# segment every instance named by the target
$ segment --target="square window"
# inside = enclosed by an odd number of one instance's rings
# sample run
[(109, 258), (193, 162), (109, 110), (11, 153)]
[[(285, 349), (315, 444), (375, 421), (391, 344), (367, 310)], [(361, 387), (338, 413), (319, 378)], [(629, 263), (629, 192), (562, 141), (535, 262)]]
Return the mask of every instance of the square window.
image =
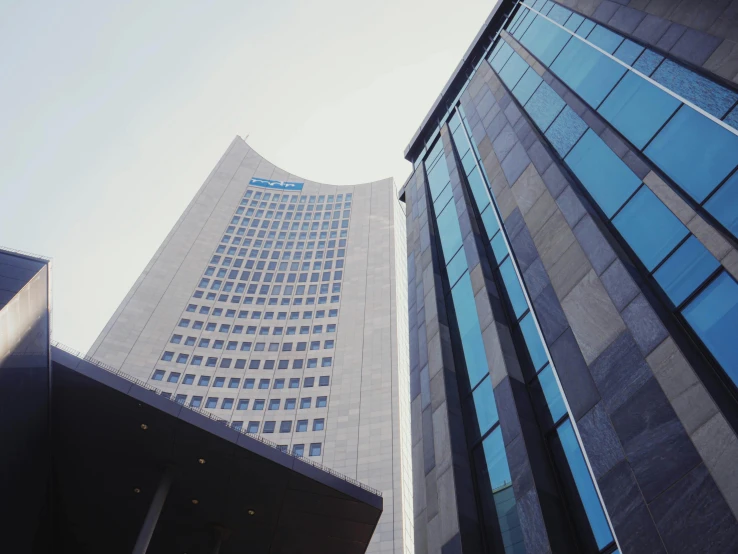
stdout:
[(332, 364), (332, 358), (330, 357), (323, 357), (321, 360), (321, 367), (330, 367)]
[(249, 405), (249, 400), (247, 399), (239, 399), (237, 406), (237, 410), (247, 410)]
[(291, 431), (292, 421), (282, 421), (280, 424), (279, 432), (282, 433), (290, 433)]
[(214, 381), (214, 387), (221, 388), (223, 387), (225, 382), (225, 378), (223, 377), (216, 377)]
[(168, 377), (167, 382), (173, 383), (177, 383), (181, 374), (177, 372), (171, 372)]
[(265, 421), (263, 427), (263, 433), (274, 433), (275, 427), (275, 422), (273, 421)]
[(186, 374), (183, 381), (183, 384), (189, 385), (194, 383), (195, 375), (193, 374)]
[(201, 406), (202, 400), (202, 396), (193, 396), (190, 402), (190, 406), (196, 408)]
[(243, 388), (246, 389), (253, 389), (255, 384), (255, 380), (253, 379), (244, 379), (244, 383)]
[(324, 419), (320, 418), (321, 419), (314, 419), (313, 422), (313, 431), (319, 431), (324, 430)]
[(311, 407), (311, 402), (312, 398), (310, 397), (304, 397), (300, 399), (300, 408), (302, 409), (306, 409)]
[(306, 432), (308, 429), (308, 420), (298, 420), (296, 424), (296, 432)]
[(241, 421), (232, 421), (230, 425), (233, 429), (240, 432), (243, 428), (243, 422)]
[(163, 354), (161, 359), (164, 361), (170, 361), (173, 359), (174, 353), (172, 352), (165, 351)]
[(234, 399), (230, 398), (226, 398), (222, 400), (221, 409), (232, 409), (233, 407)]
[(163, 370), (155, 370), (151, 379), (155, 381), (161, 381), (165, 375), (165, 371)]
[(208, 386), (210, 382), (210, 377), (205, 375), (201, 376), (198, 382), (198, 386)]
[(259, 411), (264, 410), (265, 404), (265, 400), (261, 399), (257, 399), (259, 400), (255, 400), (253, 406), (253, 410)]
[(240, 383), (240, 379), (238, 378), (230, 378), (228, 386), (228, 388), (238, 388)]
[(292, 452), (294, 456), (299, 457), (303, 457), (304, 455), (304, 444), (294, 444), (292, 448)]
[(270, 380), (271, 379), (260, 379), (258, 388), (261, 389), (267, 389), (269, 388)]
[(314, 377), (307, 377), (304, 379), (303, 386), (303, 387), (308, 388), (313, 387), (314, 385)]
[(175, 402), (184, 405), (186, 402), (187, 395), (185, 394), (177, 394), (175, 398)]
[(320, 376), (319, 381), (319, 386), (328, 386), (329, 384), (329, 376)]
[(271, 399), (269, 402), (268, 409), (271, 410), (278, 410), (280, 407), (280, 400), (278, 399)]
[(170, 341), (170, 342), (174, 344), (178, 344), (180, 343), (182, 339), (182, 335), (175, 335), (177, 334), (173, 335)]
[(205, 407), (209, 409), (213, 409), (217, 407), (218, 398), (216, 397), (209, 397), (207, 400), (206, 405)]
[(283, 389), (284, 387), (284, 378), (274, 379), (274, 389)]
[(325, 407), (327, 407), (327, 396), (318, 396), (316, 400), (316, 407), (320, 408)]
[(250, 421), (247, 428), (247, 433), (252, 433), (250, 434), (258, 433), (259, 426), (259, 422), (257, 421)]

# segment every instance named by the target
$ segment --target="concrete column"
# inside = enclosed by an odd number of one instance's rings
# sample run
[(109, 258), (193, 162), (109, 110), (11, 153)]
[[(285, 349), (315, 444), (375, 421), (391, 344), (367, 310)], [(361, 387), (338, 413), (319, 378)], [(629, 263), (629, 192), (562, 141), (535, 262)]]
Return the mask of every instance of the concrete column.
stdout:
[(170, 489), (173, 478), (173, 470), (168, 466), (161, 478), (158, 486), (150, 505), (148, 512), (140, 530), (136, 543), (131, 554), (146, 554), (151, 539), (155, 530), (158, 519)]

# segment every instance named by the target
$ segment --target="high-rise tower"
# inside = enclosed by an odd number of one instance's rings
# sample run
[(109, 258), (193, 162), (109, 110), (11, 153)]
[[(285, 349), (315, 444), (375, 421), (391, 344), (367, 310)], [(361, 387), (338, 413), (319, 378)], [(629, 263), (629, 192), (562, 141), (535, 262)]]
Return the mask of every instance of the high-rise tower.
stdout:
[(368, 552), (404, 552), (412, 550), (411, 507), (409, 436), (409, 401), (406, 342), (396, 310), (397, 296), (405, 297), (405, 290), (396, 291), (396, 273), (404, 284), (405, 277), (395, 263), (396, 237), (404, 250), (404, 217), (391, 179), (354, 186), (325, 185), (302, 179), (272, 165), (237, 136), (90, 349), (89, 355), (155, 386), (181, 403), (205, 409), (231, 426), (256, 435), (382, 491), (385, 509)]
[(418, 553), (575, 553), (738, 552), (738, 250), (738, 61), (736, 3), (644, 0), (502, 0), (491, 14), (405, 152), (416, 169), (399, 194), (407, 205), (411, 408), (416, 544)]

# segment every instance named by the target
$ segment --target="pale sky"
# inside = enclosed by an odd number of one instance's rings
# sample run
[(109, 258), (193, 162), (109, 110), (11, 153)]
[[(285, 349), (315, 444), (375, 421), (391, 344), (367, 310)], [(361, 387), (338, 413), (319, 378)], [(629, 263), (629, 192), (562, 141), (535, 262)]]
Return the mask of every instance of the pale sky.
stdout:
[(81, 0), (36, 2), (0, 0), (0, 245), (53, 257), (53, 338), (86, 352), (235, 135), (249, 136), (248, 143), (271, 162), (304, 178), (334, 184), (355, 184), (391, 176), (401, 186), (412, 168), (403, 158), (404, 149), (494, 5), (494, 0), (311, 0), (145, 1)]

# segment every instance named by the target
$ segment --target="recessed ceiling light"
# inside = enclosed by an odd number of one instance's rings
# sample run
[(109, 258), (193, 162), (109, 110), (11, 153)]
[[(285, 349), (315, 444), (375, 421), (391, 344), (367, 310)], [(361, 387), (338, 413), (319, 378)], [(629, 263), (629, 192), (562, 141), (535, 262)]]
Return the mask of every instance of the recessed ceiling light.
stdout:
[(198, 461), (201, 464), (205, 464), (206, 462), (207, 461), (203, 458), (199, 458)]
[(135, 491), (133, 492), (137, 494), (141, 492), (140, 488), (136, 487), (132, 490)]
[(148, 425), (144, 423), (142, 423), (141, 426), (140, 426), (142, 430), (146, 430), (148, 429)]
[(195, 505), (199, 504), (199, 500), (195, 499), (192, 499), (191, 503)]
[(250, 508), (247, 512), (249, 516), (251, 516), (255, 515), (255, 510), (251, 509)]

